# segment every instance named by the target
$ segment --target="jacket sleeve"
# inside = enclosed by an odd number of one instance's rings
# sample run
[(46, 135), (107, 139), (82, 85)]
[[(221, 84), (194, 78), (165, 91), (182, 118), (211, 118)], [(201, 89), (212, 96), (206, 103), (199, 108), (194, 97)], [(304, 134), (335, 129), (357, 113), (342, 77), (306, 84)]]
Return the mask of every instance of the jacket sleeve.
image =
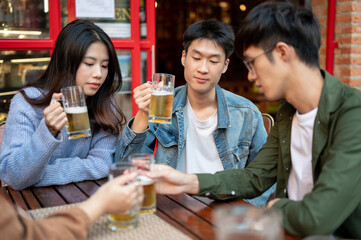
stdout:
[(8, 204), (2, 203), (0, 205), (1, 212), (0, 219), (0, 234), (4, 240), (8, 239), (10, 240), (23, 239), (30, 240), (34, 239), (38, 240), (47, 239), (63, 239), (70, 240), (85, 239), (90, 228), (90, 221), (88, 217), (80, 208), (76, 207), (63, 211), (58, 212), (51, 215), (44, 219), (38, 220), (32, 220), (24, 216)]
[(263, 119), (261, 114), (259, 111), (255, 113), (254, 123), (255, 127), (255, 131), (253, 136), (250, 148), (250, 151), (249, 158), (248, 158), (246, 166), (255, 158), (262, 147), (266, 141), (267, 137), (267, 133), (264, 126), (263, 121)]
[[(149, 134), (149, 128), (141, 133), (137, 133), (131, 130), (131, 126), (135, 118), (132, 118), (125, 127), (120, 140), (116, 145), (115, 155), (114, 162), (122, 161), (126, 161), (128, 156), (133, 153), (153, 153), (154, 147), (155, 137)], [(149, 146), (145, 143), (148, 142)]]
[[(292, 234), (300, 236), (324, 234), (331, 234), (336, 231), (356, 209), (358, 206), (360, 209), (361, 193), (360, 189), (361, 183), (361, 176), (360, 172), (361, 166), (361, 116), (360, 107), (342, 113), (337, 122), (330, 144), (328, 152), (317, 161), (322, 161), (322, 171), (314, 185), (312, 192), (306, 195), (302, 201), (294, 201), (287, 199), (281, 199), (273, 206), (282, 210), (285, 229)], [(354, 231), (361, 226), (354, 226)], [(351, 226), (351, 222), (346, 223)]]
[(244, 169), (236, 169), (221, 171), (214, 174), (197, 174), (199, 183), (200, 190), (199, 194), (215, 199), (222, 200), (237, 198), (249, 199), (259, 196), (273, 185), (276, 181), (278, 168), (277, 169), (278, 163), (278, 125), (277, 121), (275, 125), (272, 129), (269, 137), (253, 161)]

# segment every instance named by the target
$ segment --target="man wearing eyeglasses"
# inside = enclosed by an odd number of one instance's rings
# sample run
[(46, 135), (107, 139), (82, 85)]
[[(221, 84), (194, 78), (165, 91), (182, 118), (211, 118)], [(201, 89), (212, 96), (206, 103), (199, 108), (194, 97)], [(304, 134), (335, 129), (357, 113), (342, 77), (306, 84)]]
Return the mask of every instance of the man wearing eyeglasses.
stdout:
[(276, 198), (269, 202), (267, 208), (278, 208), (283, 216), (284, 227), (289, 233), (299, 236), (334, 234), (341, 237), (361, 239), (361, 92), (344, 84), (319, 67), (320, 30), (317, 18), (310, 10), (295, 7), (289, 2), (267, 2), (259, 5), (250, 11), (243, 23), (237, 35), (235, 44), (238, 55), (242, 56), (249, 71), (248, 79), (255, 84), (268, 100), (284, 99), (276, 117), (276, 122), (266, 142), (254, 160), (243, 170), (239, 169), (219, 172), (213, 174), (184, 174), (159, 164), (151, 176), (157, 180), (157, 193), (175, 194), (183, 192), (208, 196), (215, 199), (252, 198), (261, 194), (277, 181)]

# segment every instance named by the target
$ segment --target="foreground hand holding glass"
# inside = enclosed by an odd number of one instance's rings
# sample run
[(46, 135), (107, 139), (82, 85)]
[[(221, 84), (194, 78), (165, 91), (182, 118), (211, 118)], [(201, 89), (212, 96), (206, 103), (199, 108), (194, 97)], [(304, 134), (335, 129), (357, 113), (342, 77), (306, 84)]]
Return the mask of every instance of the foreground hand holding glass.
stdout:
[[(140, 206), (136, 205), (135, 207), (125, 212), (114, 214), (109, 214), (108, 217), (108, 228), (114, 231), (114, 230), (131, 229), (136, 227), (138, 223), (138, 213)], [(108, 180), (111, 180), (116, 177), (122, 175), (126, 173), (136, 172), (137, 170), (136, 166), (135, 166), (128, 162), (119, 162), (111, 165), (110, 170), (108, 177)], [(137, 194), (141, 191), (139, 185), (137, 188)], [(137, 180), (135, 180), (131, 182), (126, 183), (128, 184), (132, 183), (136, 183)]]
[(152, 89), (150, 107), (148, 120), (149, 122), (167, 124), (171, 124), (172, 114), (173, 98), (174, 90), (174, 86), (175, 76), (170, 74), (162, 73), (154, 73), (152, 80)]
[(280, 214), (277, 210), (271, 209), (265, 211), (264, 209), (244, 204), (245, 205), (230, 205), (218, 207), (214, 212), (213, 216), (215, 223), (218, 228), (215, 239), (220, 240), (244, 239), (257, 240), (284, 240), (284, 232), (280, 222), (282, 218)]
[(71, 86), (60, 89), (63, 96), (61, 99), (63, 106), (64, 112), (66, 113), (68, 121), (66, 125), (68, 135), (68, 139), (73, 139), (91, 136), (91, 132), (89, 120), (88, 113), (83, 87), (79, 86)]
[[(146, 176), (140, 175), (138, 179), (143, 187), (144, 194), (144, 198), (143, 203), (140, 210), (140, 213), (154, 213), (156, 210), (156, 198), (155, 185), (155, 181)], [(151, 154), (137, 153), (129, 156), (128, 162), (132, 164), (143, 171), (152, 171), (154, 166), (155, 161), (154, 160), (154, 156)]]

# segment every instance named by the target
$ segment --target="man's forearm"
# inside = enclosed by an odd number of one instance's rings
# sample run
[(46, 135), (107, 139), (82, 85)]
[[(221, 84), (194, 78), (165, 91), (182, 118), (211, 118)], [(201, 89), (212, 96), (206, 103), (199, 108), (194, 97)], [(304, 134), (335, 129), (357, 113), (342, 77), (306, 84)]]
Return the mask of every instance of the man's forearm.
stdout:
[(135, 133), (140, 133), (145, 131), (148, 127), (148, 116), (144, 111), (140, 110), (139, 110), (136, 115), (131, 126), (132, 131), (137, 132)]

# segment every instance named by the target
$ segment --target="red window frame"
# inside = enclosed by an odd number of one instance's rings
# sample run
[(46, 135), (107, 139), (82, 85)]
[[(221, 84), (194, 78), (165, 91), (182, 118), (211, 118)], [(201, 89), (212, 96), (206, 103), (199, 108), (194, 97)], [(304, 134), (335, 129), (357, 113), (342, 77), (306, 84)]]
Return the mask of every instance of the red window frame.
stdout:
[[(139, 0), (130, 0), (131, 16), (131, 39), (111, 39), (116, 50), (131, 50), (132, 91), (133, 89), (141, 84), (141, 59), (140, 55), (141, 51), (147, 51), (147, 74), (146, 79), (150, 80), (152, 75), (155, 71), (155, 41), (155, 0), (145, 0), (146, 8), (147, 38), (145, 39), (140, 39), (140, 30), (139, 11), (140, 5)], [(19, 51), (26, 50), (43, 50), (48, 51), (52, 54), (56, 39), (61, 30), (60, 0), (49, 0), (49, 39), (0, 39), (0, 50), (15, 50)], [(75, 19), (75, 0), (68, 0), (68, 23)], [(132, 101), (132, 108), (133, 116), (138, 110), (137, 106), (135, 103), (133, 98)]]

